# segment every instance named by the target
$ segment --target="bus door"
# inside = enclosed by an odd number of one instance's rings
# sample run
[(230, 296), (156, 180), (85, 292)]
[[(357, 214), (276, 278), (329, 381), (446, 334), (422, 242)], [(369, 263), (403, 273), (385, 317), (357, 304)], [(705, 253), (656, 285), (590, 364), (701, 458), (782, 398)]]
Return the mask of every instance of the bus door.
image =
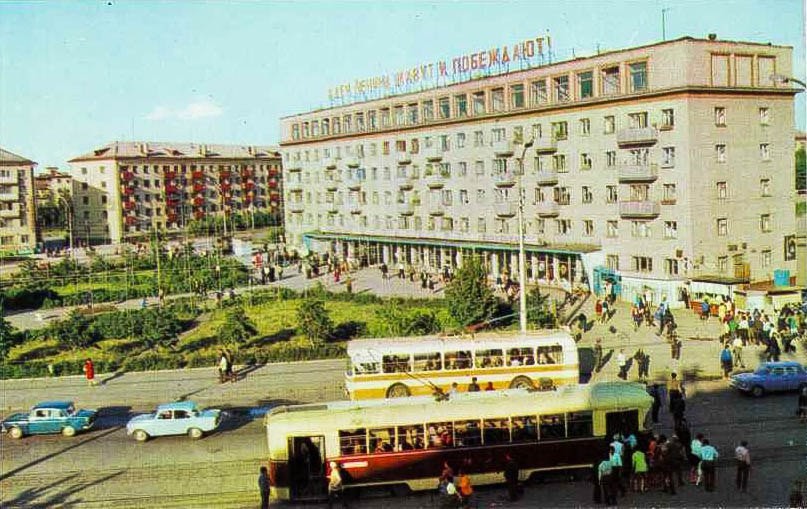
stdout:
[(316, 436), (290, 437), (288, 442), (289, 454), (290, 482), (291, 480), (290, 495), (292, 500), (314, 500), (324, 498), (327, 494), (327, 482), (325, 476), (325, 466), (324, 435)]
[(638, 410), (634, 409), (632, 410), (613, 412), (606, 412), (606, 436), (609, 440), (616, 433), (625, 434), (636, 433), (639, 429)]

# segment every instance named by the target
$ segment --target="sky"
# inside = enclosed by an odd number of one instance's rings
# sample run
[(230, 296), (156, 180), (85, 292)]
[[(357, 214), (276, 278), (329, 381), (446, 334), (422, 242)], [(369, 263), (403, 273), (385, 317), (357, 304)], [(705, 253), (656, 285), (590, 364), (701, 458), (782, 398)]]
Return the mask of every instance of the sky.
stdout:
[[(114, 140), (176, 141), (273, 145), (279, 143), (279, 118), (329, 105), (328, 89), (338, 84), (411, 67), (550, 34), (556, 60), (602, 50), (626, 48), (662, 40), (662, 13), (665, 9), (667, 39), (689, 36), (704, 38), (711, 32), (721, 38), (794, 46), (794, 77), (805, 81), (805, 33), (804, 0), (695, 0), (361, 1), (89, 1), (74, 0), (69, 2), (0, 2), (0, 147), (38, 162), (40, 171), (46, 166), (67, 167), (67, 160)], [(796, 100), (796, 128), (805, 130), (805, 93)]]

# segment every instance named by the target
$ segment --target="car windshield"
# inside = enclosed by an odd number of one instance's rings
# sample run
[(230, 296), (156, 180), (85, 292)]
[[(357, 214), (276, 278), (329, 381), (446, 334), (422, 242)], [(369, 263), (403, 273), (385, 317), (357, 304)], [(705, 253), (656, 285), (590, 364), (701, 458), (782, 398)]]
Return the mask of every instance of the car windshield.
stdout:
[(74, 414), (75, 413), (75, 409), (73, 405), (69, 405), (65, 410), (66, 415), (70, 416)]

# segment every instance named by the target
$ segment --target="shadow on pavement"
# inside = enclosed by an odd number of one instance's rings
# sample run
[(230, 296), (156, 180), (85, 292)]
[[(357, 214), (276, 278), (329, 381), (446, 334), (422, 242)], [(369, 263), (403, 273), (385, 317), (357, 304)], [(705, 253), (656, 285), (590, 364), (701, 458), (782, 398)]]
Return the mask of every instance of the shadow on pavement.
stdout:
[(80, 498), (70, 500), (71, 496), (93, 486), (98, 485), (123, 474), (122, 470), (93, 480), (81, 481), (78, 473), (72, 474), (41, 487), (27, 489), (14, 498), (3, 503), (3, 507), (49, 508), (54, 507), (68, 508), (79, 505), (84, 501)]

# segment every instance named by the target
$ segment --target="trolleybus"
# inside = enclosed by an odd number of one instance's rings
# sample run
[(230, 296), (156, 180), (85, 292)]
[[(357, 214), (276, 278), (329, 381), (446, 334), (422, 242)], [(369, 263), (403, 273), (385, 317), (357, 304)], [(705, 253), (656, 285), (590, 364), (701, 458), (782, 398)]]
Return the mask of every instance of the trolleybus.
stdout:
[(348, 489), (373, 486), (387, 486), (396, 491), (434, 489), (445, 462), (468, 473), (476, 485), (501, 482), (507, 453), (519, 464), (521, 480), (541, 471), (587, 468), (607, 454), (607, 438), (618, 432), (644, 434), (646, 414), (653, 401), (642, 384), (619, 381), (565, 386), (545, 392), (520, 389), (457, 394), (441, 401), (429, 396), (274, 407), (265, 417), (268, 441), (270, 484), (273, 498), (290, 500), (316, 499), (325, 495), (329, 461), (338, 462), (346, 474)]

